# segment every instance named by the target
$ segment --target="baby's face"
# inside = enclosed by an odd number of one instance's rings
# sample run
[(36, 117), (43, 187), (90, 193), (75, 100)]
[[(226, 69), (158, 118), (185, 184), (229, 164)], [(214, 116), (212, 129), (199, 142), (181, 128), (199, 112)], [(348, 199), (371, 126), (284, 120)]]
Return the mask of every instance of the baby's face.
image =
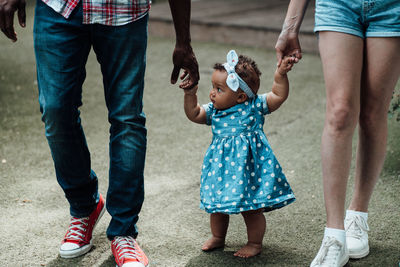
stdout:
[(227, 85), (226, 82), (227, 76), (227, 72), (218, 70), (215, 70), (212, 75), (212, 88), (209, 96), (211, 101), (216, 109), (223, 110), (231, 107), (237, 104), (237, 100), (239, 95), (238, 91), (236, 92), (232, 91)]

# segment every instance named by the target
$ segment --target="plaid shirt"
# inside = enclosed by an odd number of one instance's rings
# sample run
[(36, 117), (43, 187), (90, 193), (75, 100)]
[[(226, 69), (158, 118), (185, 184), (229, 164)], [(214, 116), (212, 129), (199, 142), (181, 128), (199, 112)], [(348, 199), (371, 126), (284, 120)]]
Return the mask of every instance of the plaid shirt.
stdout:
[(147, 14), (150, 8), (150, 0), (41, 0), (46, 4), (66, 18), (67, 20), (74, 9), (78, 5), (79, 1), (83, 1), (83, 24), (92, 24), (96, 23), (105, 25), (114, 26), (123, 25), (132, 22), (141, 18)]

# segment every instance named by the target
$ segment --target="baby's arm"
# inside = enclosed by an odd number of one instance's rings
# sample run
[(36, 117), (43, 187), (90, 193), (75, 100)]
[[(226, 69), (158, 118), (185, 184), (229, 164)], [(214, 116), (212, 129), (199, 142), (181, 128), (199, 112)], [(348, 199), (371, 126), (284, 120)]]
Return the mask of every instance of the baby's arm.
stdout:
[(201, 107), (198, 103), (196, 92), (197, 92), (198, 87), (197, 84), (194, 88), (186, 90), (184, 90), (184, 107), (185, 113), (188, 119), (196, 123), (203, 124), (207, 123), (206, 122), (206, 113), (203, 107)]
[(287, 72), (291, 70), (295, 62), (295, 57), (285, 57), (282, 62), (280, 66), (276, 70), (274, 76), (274, 80), (271, 92), (267, 93), (267, 103), (269, 111), (272, 112), (278, 109), (281, 105), (287, 98), (289, 94), (289, 82), (287, 76)]

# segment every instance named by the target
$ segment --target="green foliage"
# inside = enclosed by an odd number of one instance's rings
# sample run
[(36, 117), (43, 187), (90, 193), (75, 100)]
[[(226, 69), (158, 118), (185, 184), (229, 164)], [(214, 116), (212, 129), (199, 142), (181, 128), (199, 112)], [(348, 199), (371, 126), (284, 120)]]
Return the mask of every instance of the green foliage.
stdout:
[(389, 116), (391, 117), (395, 116), (396, 120), (400, 122), (400, 89), (398, 89), (394, 91), (392, 98), (391, 104), (389, 110)]

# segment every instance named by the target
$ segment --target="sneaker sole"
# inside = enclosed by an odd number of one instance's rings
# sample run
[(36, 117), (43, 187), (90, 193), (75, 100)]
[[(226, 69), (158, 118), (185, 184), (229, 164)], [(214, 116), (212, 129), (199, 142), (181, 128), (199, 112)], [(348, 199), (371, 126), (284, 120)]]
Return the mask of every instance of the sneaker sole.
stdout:
[(347, 255), (345, 259), (340, 263), (340, 267), (342, 267), (346, 265), (348, 263), (349, 259), (349, 255)]
[(60, 250), (59, 253), (61, 258), (65, 258), (68, 259), (78, 257), (85, 254), (90, 251), (93, 246), (92, 242), (89, 243), (91, 244), (88, 244), (76, 249), (77, 250), (72, 250), (66, 251)]
[[(148, 267), (150, 267), (150, 264), (145, 265), (141, 264), (141, 266)], [(116, 267), (119, 267), (117, 264)]]
[(349, 257), (352, 259), (359, 259), (365, 257), (369, 254), (369, 246), (367, 246), (365, 250), (360, 252), (354, 253), (350, 253), (349, 251)]
[[(85, 254), (90, 251), (93, 246), (93, 238), (92, 238), (89, 244), (88, 244), (76, 249), (77, 250), (71, 250), (67, 251), (59, 250), (60, 257), (63, 258), (73, 258), (78, 257)], [(104, 205), (100, 214), (99, 215), (97, 220), (93, 228), (92, 233), (93, 233), (97, 224), (106, 210), (106, 206)]]

